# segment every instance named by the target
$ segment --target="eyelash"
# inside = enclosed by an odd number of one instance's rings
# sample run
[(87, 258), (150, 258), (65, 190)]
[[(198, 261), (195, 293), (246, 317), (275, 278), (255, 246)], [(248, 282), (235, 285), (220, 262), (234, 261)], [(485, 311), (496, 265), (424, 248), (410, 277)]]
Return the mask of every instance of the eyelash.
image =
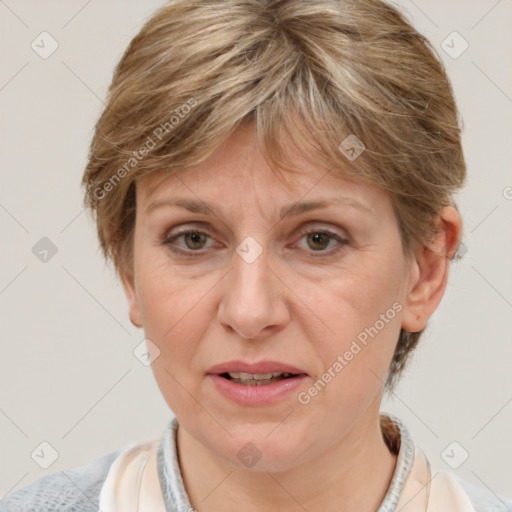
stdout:
[[(175, 253), (189, 257), (198, 257), (204, 255), (203, 250), (187, 250), (179, 249), (174, 245), (175, 240), (184, 235), (189, 234), (198, 234), (205, 235), (211, 239), (210, 235), (206, 232), (194, 229), (185, 229), (170, 236), (166, 234), (160, 243), (166, 246)], [(338, 245), (335, 249), (329, 251), (325, 250), (311, 251), (311, 255), (314, 257), (327, 257), (335, 255), (346, 246), (350, 244), (349, 240), (342, 237), (332, 231), (315, 228), (313, 229), (307, 229), (300, 232), (300, 240), (305, 236), (315, 233), (324, 234), (340, 243)]]

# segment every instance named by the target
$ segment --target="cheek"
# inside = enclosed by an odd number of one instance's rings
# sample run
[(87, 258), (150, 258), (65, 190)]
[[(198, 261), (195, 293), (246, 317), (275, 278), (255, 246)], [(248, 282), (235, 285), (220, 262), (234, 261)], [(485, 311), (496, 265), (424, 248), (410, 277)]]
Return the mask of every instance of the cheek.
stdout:
[[(330, 280), (329, 285), (322, 293), (308, 293), (312, 308), (329, 328), (329, 338), (333, 339), (332, 348), (342, 349), (341, 343), (345, 344), (375, 324), (382, 335), (387, 335), (388, 330), (395, 330), (399, 320), (397, 312), (403, 299), (400, 292), (400, 285), (401, 279), (399, 269), (392, 265), (376, 265), (352, 271), (337, 279)], [(385, 329), (380, 321), (381, 315), (385, 316), (384, 321)]]
[(329, 381), (323, 400), (333, 400), (342, 407), (355, 402), (362, 404), (381, 387), (390, 363), (400, 331), (402, 306), (401, 285), (403, 281), (403, 269), (397, 260), (385, 260), (381, 258), (330, 281), (328, 287), (324, 287), (322, 293), (308, 293), (312, 311), (317, 313), (322, 322), (315, 320), (311, 311), (305, 324), (320, 326), (314, 332), (310, 331), (308, 337), (316, 342), (316, 350), (323, 364), (323, 374), (315, 377)]
[(205, 319), (201, 312), (201, 294), (197, 287), (191, 286), (182, 286), (179, 280), (160, 278), (156, 273), (154, 277), (148, 277), (140, 286), (139, 293), (146, 334), (149, 339), (153, 336), (158, 343), (162, 351), (169, 350), (191, 348), (196, 338), (195, 332), (201, 328), (201, 319)]
[(201, 370), (197, 366), (197, 354), (199, 345), (204, 336), (209, 320), (205, 308), (207, 301), (201, 299), (207, 292), (208, 288), (199, 281), (191, 283), (170, 272), (168, 268), (159, 268), (151, 265), (146, 258), (145, 263), (146, 271), (140, 270), (138, 281), (138, 290), (144, 325), (145, 336), (157, 346), (161, 352), (151, 365), (155, 379), (168, 406), (177, 414), (183, 415), (185, 411), (193, 417), (204, 413), (200, 405), (190, 398), (190, 394), (197, 396), (197, 376)]
[(187, 350), (192, 350), (195, 338), (194, 331), (200, 328), (200, 320), (204, 317), (200, 314), (201, 302), (201, 291), (202, 287), (199, 282), (191, 283), (173, 269), (161, 254), (159, 250), (145, 250), (136, 255), (137, 288), (139, 301), (146, 337), (152, 340), (159, 348), (164, 360), (176, 361), (178, 355), (184, 356)]
[(179, 322), (181, 318), (185, 319), (188, 312), (192, 311), (193, 307), (200, 299), (198, 290), (197, 281), (193, 284), (184, 272), (179, 272), (171, 263), (163, 248), (151, 246), (149, 241), (140, 240), (135, 253), (135, 264), (137, 280), (137, 289), (140, 307), (145, 326), (153, 331), (158, 333), (160, 337)]

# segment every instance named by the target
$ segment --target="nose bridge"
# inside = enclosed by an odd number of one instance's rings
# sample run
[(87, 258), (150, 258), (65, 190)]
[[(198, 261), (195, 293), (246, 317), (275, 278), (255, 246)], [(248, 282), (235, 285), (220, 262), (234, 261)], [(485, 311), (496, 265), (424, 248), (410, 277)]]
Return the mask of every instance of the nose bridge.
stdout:
[(270, 267), (269, 250), (263, 248), (253, 237), (246, 237), (237, 247), (233, 262), (234, 268), (225, 284), (222, 298), (219, 307), (219, 321), (227, 328), (231, 328), (244, 338), (256, 339), (262, 335), (263, 331), (268, 332), (267, 328), (282, 325), (288, 317), (286, 305), (281, 295), (280, 288)]

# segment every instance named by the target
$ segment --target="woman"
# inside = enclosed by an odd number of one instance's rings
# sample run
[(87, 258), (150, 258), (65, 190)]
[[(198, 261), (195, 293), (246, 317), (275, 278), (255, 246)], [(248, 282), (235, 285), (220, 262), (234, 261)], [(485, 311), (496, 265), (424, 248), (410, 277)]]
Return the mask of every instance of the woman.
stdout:
[(391, 5), (375, 0), (264, 1), (260, 0), (210, 2), (174, 0), (155, 13), (129, 45), (114, 74), (105, 109), (97, 125), (83, 182), (86, 190), (85, 203), (95, 215), (101, 248), (118, 272), (128, 299), (131, 322), (145, 330), (148, 360), (164, 398), (176, 416), (160, 439), (115, 451), (71, 472), (50, 475), (2, 500), (0, 510), (201, 511), (272, 510), (445, 511), (507, 510), (508, 502), (432, 466), (398, 418), (379, 413), (385, 385), (393, 387), (445, 291), (449, 266), (459, 247), (463, 223), (451, 197), (464, 183), (465, 167), (455, 102), (446, 73), (426, 40)]

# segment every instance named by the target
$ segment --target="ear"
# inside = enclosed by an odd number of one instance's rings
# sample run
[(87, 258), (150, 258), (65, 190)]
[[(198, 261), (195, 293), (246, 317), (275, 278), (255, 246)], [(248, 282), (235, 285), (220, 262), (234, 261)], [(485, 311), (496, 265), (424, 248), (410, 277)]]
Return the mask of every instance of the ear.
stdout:
[(444, 294), (447, 282), (450, 260), (454, 258), (460, 243), (461, 231), (461, 218), (457, 210), (452, 206), (446, 206), (439, 214), (436, 221), (438, 233), (432, 243), (419, 249), (412, 262), (410, 276), (402, 321), (402, 328), (409, 332), (418, 332), (424, 329), (428, 320), (438, 306)]
[(121, 274), (121, 281), (125, 294), (127, 298), (129, 309), (129, 317), (133, 325), (137, 327), (143, 327), (136, 291), (135, 280), (132, 274)]

